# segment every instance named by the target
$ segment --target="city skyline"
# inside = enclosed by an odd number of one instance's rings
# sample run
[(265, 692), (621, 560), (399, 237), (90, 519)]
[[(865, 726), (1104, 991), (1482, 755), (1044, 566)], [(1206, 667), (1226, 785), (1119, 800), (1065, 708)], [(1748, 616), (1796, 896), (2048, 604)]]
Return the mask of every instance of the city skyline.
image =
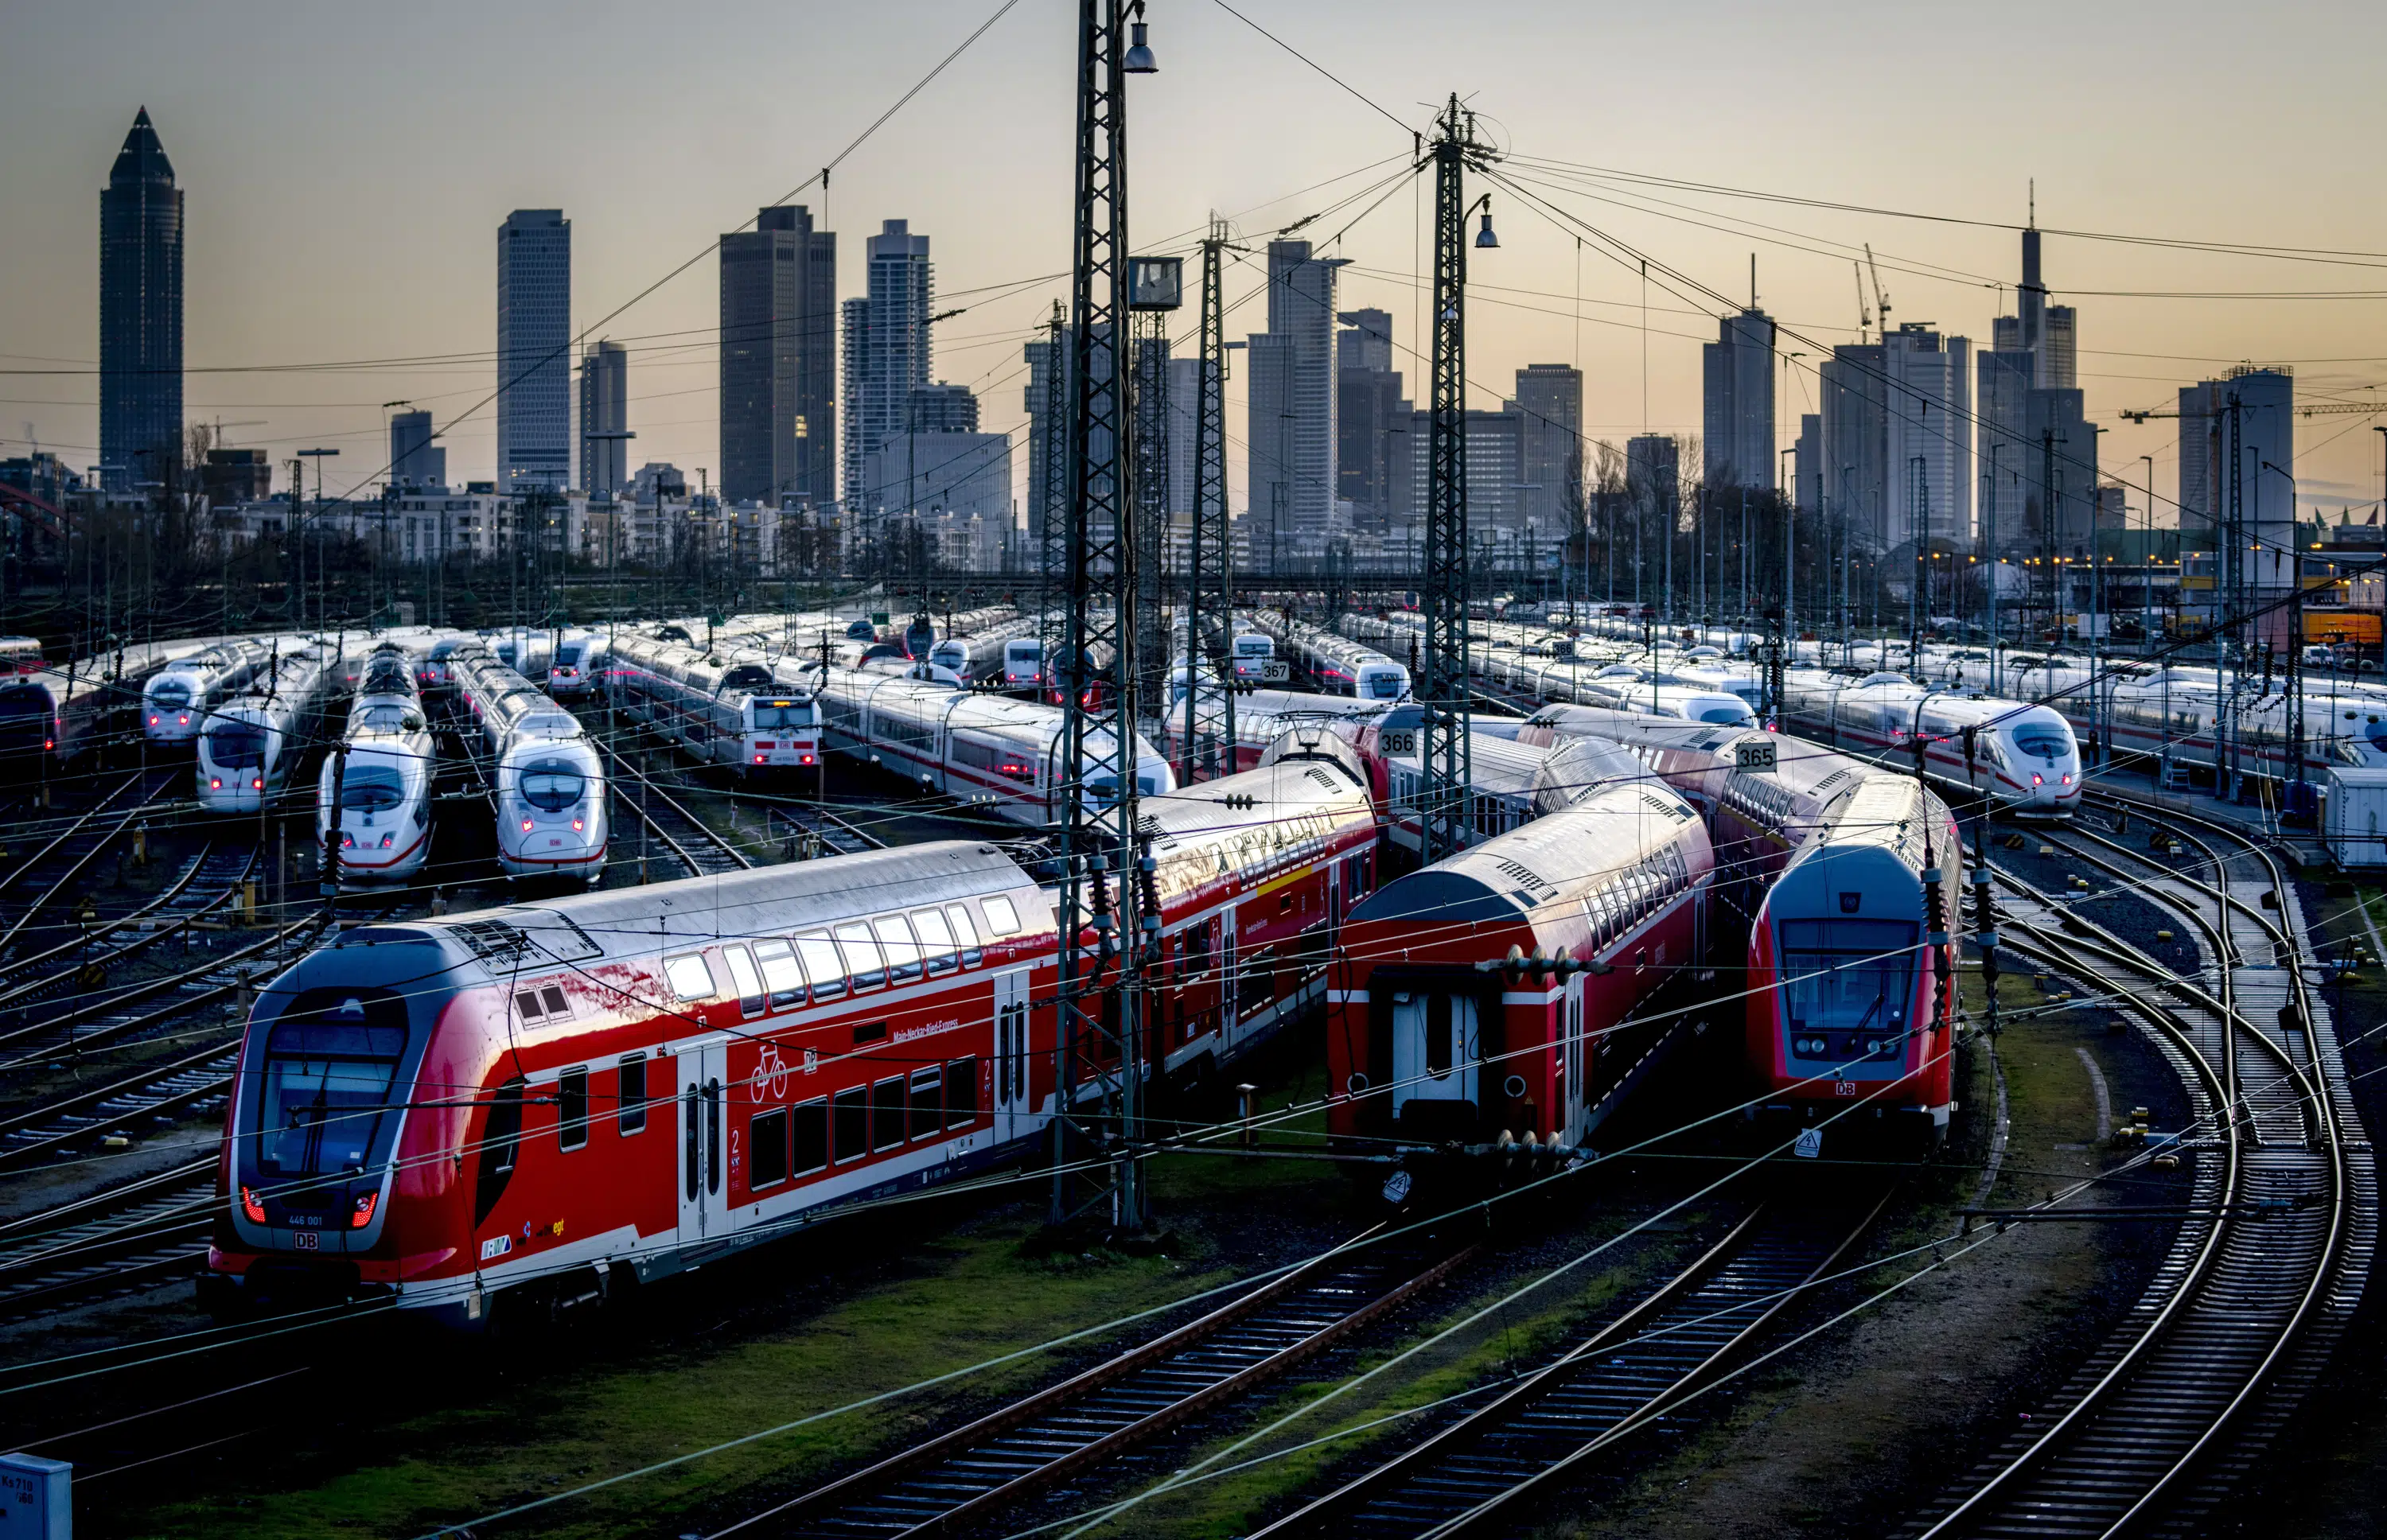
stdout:
[[(188, 420), (266, 419), (227, 437), (283, 453), (304, 443), (353, 444), (332, 480), (363, 482), (386, 435), (379, 400), (430, 402), (457, 480), (495, 474), (494, 412), (449, 423), (491, 386), (486, 253), (486, 230), (513, 206), (562, 207), (576, 226), (574, 337), (690, 254), (688, 230), (719, 229), (796, 182), (918, 75), (918, 51), (943, 30), (958, 41), (983, 15), (931, 5), (910, 29), (827, 21), (853, 66), (773, 143), (726, 110), (639, 139), (600, 123), (580, 135), (461, 94), (482, 65), (452, 61), (440, 119), (398, 144), (352, 155), (360, 130), (336, 111), (320, 134), (286, 135), (244, 100), (168, 72), (169, 43), (202, 47), (195, 30), (164, 15), (93, 100), (73, 18), (43, 14), (2, 76), (14, 87), (0, 121), (43, 120), (0, 151), (31, 221), (0, 314), (22, 369), (89, 366), (96, 309), (87, 209), (97, 163), (145, 96), (200, 211), (190, 231)], [(1852, 107), (1773, 103), (1719, 114), (1660, 105), (1703, 69), (1688, 53), (1625, 86), (1652, 107), (1627, 128), (1553, 108), (1544, 62), (1491, 59), (1522, 35), (1580, 39), (1587, 24), (1534, 6), (1473, 30), (1445, 57), (1422, 59), (1398, 37), (1421, 13), (1325, 7), (1282, 21), (1295, 43), (1335, 44), (1335, 72), (1397, 113), (1440, 92), (1432, 76), (1470, 76), (1520, 174), (1548, 189), (1585, 175), (1547, 163), (1617, 165), (1698, 181), (2020, 223), (2034, 175), (2056, 302), (2082, 312), (2077, 368), (2111, 472), (2136, 485), (2150, 451), (2166, 521), (2177, 488), (2175, 424), (2118, 423), (2118, 409), (2168, 408), (2178, 390), (2242, 360), (2295, 365), (2299, 397), (2359, 395), (2387, 366), (2368, 354), (2375, 301), (2153, 298), (2153, 295), (2359, 291), (2360, 267), (2177, 253), (2063, 236), (2068, 227), (2375, 251), (2387, 244), (2380, 216), (2305, 158), (2264, 179), (2230, 183), (2228, 154), (2195, 175), (2145, 159), (2124, 129), (2246, 62), (2185, 26), (2149, 44), (2146, 67), (2045, 81), (2075, 111), (2068, 131), (2027, 121), (1950, 149), (1946, 175), (1922, 178), (1915, 148), (1890, 143), (1866, 163), (1817, 158)], [(1020, 428), (1019, 346), (1060, 284), (982, 293), (1056, 269), (1066, 253), (1067, 110), (1062, 18), (1019, 12), (838, 171), (820, 227), (859, 234), (895, 216), (941, 233), (939, 290), (971, 310), (939, 328), (939, 372), (989, 402), (991, 431)], [(1150, 240), (1194, 230), (1209, 207), (1240, 215), (1246, 244), (1394, 169), (1408, 148), (1391, 125), (1217, 12), (1171, 14), (1164, 73), (1138, 85), (1137, 231)], [(1983, 351), (2013, 299), (2013, 233), (1724, 200), (1677, 188), (1629, 193), (1611, 178), (1598, 203), (1546, 195), (1723, 293), (1739, 290), (1751, 247), (1763, 252), (1766, 309), (1819, 342), (1855, 340), (1849, 257), (1825, 243), (1872, 241), (1901, 322), (1919, 320)], [(1587, 254), (1576, 321), (1573, 236), (1496, 189), (1502, 249), (1477, 261), (1471, 322), (1471, 407), (1491, 410), (1516, 367), (1581, 359), (1587, 436), (1700, 432), (1699, 348), (1716, 322), (1652, 284), (1644, 415), (1639, 284), (1615, 262)], [(720, 470), (709, 260), (603, 329), (632, 350), (638, 457)], [(1394, 316), (1396, 369), (1418, 380), (1409, 197), (1399, 196), (1345, 237), (1336, 303)], [(96, 389), (85, 376), (25, 375), (5, 433), (96, 463)], [(2339, 423), (2304, 436), (2303, 501), (2367, 503), (2380, 494), (2376, 439)], [(2316, 125), (2311, 98), (2343, 55), (2265, 38), (2254, 48), (2293, 63), (2298, 90), (2254, 69), (2241, 82), (2283, 138)], [(1290, 136), (1196, 104), (1206, 89), (1239, 99), (1295, 85), (1315, 111)], [(238, 364), (434, 359), (389, 370), (255, 376), (207, 373)], [(1776, 392), (1777, 445), (1820, 398), (1810, 357)], [(646, 20), (568, 48), (572, 58), (626, 60), (657, 34)], [(1919, 57), (1980, 40), (1943, 21), (1893, 38), (1890, 57)], [(332, 57), (354, 32), (331, 20), (290, 32), (300, 57)], [(1783, 44), (1785, 68), (1816, 58), (1817, 39), (1730, 8)], [(1949, 107), (1994, 94), (1986, 69), (1933, 83)], [(997, 175), (970, 176), (947, 151), (963, 123)], [(1230, 435), (1244, 438), (1245, 371), (1230, 379)], [(1282, 196), (1386, 158), (1393, 163), (1298, 199)], [(2376, 35), (2380, 19), (2347, 7), (2340, 36)], [(508, 146), (493, 167), (460, 148), (495, 134)], [(512, 35), (531, 19), (463, 24), (471, 36)], [(1230, 303), (1258, 285), (1248, 262), (1230, 280)], [(2122, 21), (2086, 19), (2086, 37), (2119, 39)], [(331, 112), (328, 96), (301, 82), (297, 106)], [(699, 44), (728, 26), (711, 17), (684, 30)], [(1924, 98), (1902, 82), (1873, 111)], [(1238, 510), (1245, 446), (1229, 445)]]

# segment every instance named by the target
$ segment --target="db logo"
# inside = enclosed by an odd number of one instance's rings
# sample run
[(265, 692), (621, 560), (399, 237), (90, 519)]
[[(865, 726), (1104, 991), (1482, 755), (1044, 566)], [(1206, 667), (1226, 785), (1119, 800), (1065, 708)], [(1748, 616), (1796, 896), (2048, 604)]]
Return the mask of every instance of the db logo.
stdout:
[(1857, 1086), (1855, 1082), (1842, 1080), (1835, 1083), (1835, 1092), (1836, 1096), (1851, 1097), (1857, 1095)]
[(774, 1099), (785, 1096), (789, 1068), (774, 1045), (765, 1044), (761, 1048), (755, 1082), (759, 1086), (766, 1086)]

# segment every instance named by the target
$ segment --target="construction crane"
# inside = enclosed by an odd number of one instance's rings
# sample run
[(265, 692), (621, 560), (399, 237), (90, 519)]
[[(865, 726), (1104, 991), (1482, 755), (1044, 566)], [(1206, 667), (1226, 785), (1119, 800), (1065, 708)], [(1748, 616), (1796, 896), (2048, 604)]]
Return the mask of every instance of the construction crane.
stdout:
[(1866, 266), (1871, 274), (1879, 335), (1886, 343), (1889, 328), (1890, 303), (1881, 283), (1877, 266), (1868, 242), (1864, 245)]
[(1861, 265), (1852, 261), (1852, 277), (1855, 283), (1860, 316), (1860, 347), (1867, 342), (1872, 322), (1872, 314), (1868, 309), (1863, 270)]
[[(2387, 413), (2387, 401), (2375, 402), (2325, 402), (2290, 408), (2293, 415), (2304, 417), (2348, 415), (2372, 415)], [(2122, 409), (2117, 415), (2127, 421), (2142, 423), (2152, 420), (2179, 418), (2181, 414), (2176, 410)], [(2199, 412), (2200, 417), (2212, 414)]]

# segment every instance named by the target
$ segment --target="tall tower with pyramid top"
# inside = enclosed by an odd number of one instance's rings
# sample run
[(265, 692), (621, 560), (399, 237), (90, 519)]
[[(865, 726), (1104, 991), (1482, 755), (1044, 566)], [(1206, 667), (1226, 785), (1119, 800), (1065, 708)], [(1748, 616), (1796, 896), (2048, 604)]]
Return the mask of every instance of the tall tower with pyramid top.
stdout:
[(174, 172), (145, 107), (140, 109), (115, 159), (107, 188), (101, 194), (99, 443), (105, 485), (128, 489), (145, 482), (165, 483), (179, 461), (183, 420), (183, 195), (176, 185)]

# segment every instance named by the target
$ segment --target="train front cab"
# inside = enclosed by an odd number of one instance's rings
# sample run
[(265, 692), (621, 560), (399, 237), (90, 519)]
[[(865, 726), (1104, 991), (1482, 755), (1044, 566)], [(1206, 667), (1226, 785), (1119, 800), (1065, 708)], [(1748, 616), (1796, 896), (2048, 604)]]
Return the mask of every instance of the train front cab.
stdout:
[(1944, 1136), (1951, 1110), (1951, 1012), (1937, 1008), (1943, 948), (1929, 945), (1924, 890), (1915, 868), (1885, 842), (1867, 842), (1817, 852), (1786, 870), (1765, 899), (1750, 939), (1750, 978), (1770, 982), (1749, 996), (1745, 1045), (1758, 1100), (1750, 1114), (1774, 1133), (1829, 1122), (1825, 1142), (1882, 1136), (1901, 1150), (1934, 1144)]

